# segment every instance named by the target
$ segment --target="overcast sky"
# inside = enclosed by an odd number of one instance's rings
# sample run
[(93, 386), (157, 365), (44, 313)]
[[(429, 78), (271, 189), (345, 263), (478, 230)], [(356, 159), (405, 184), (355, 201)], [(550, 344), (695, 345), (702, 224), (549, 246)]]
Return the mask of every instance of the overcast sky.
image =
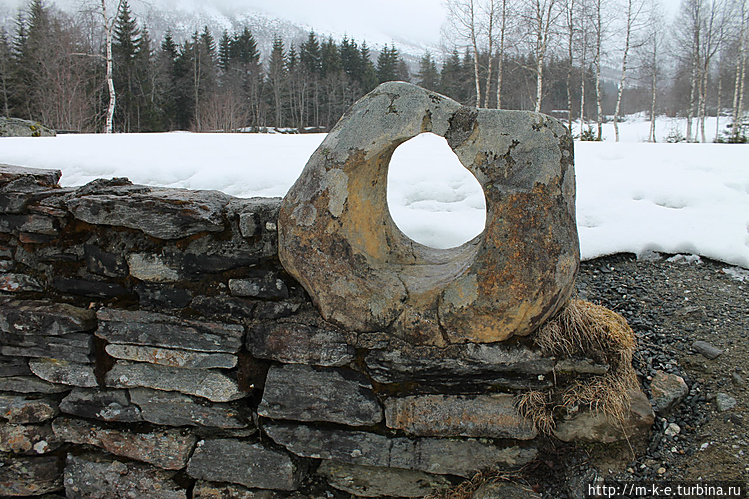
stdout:
[[(347, 34), (351, 37), (381, 44), (392, 41), (399, 42), (409, 41), (424, 45), (438, 46), (440, 42), (440, 30), (446, 19), (445, 0), (224, 0), (130, 0), (131, 6), (137, 9), (136, 4), (141, 3), (179, 10), (201, 10), (211, 5), (223, 12), (243, 12), (254, 10), (309, 26), (322, 33)], [(661, 0), (668, 18), (677, 11), (681, 0)], [(16, 6), (26, 4), (28, 0), (0, 0), (0, 4), (15, 10)], [(49, 3), (72, 6), (86, 0), (45, 0)]]

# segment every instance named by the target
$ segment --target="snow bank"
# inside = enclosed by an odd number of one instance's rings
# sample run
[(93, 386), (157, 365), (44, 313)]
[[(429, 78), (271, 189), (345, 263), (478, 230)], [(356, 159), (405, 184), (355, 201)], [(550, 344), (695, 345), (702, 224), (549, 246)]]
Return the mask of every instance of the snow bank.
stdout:
[[(643, 253), (649, 250), (671, 253), (692, 253), (749, 268), (749, 163), (746, 146), (710, 144), (652, 144), (636, 142), (576, 143), (577, 215), (583, 259), (621, 252)], [(65, 135), (53, 138), (0, 138), (0, 163), (63, 170), (62, 186), (78, 186), (97, 178), (128, 177), (135, 183), (195, 189), (216, 189), (238, 197), (283, 196), (298, 176), (308, 158), (325, 136), (319, 134), (289, 135), (167, 133), (169, 134)], [(452, 247), (470, 239), (482, 230), (485, 217), (484, 199), (478, 182), (463, 168), (441, 138), (426, 133), (399, 147), (391, 164), (388, 197), (392, 215), (400, 228), (415, 240), (436, 247)], [(638, 140), (647, 135), (647, 122), (622, 123), (622, 140)]]

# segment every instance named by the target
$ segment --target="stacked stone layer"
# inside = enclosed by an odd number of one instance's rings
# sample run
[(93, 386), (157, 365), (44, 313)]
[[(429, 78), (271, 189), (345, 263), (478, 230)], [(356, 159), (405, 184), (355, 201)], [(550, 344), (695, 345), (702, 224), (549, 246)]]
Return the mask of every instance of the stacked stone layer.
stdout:
[(483, 345), (411, 346), (384, 333), (353, 333), (324, 322), (300, 285), (286, 274), (277, 257), (277, 217), (280, 199), (238, 199), (216, 192), (153, 188), (133, 185), (125, 179), (99, 180), (79, 188), (59, 188), (60, 173), (0, 165), (0, 495), (21, 497), (53, 493), (74, 497), (253, 497), (274, 491), (282, 496), (322, 483), (354, 495), (422, 496), (433, 488), (444, 488), (482, 468), (514, 469), (536, 458), (539, 434), (515, 409), (515, 395), (527, 389), (548, 390), (554, 381), (591, 365), (543, 357), (527, 340)]

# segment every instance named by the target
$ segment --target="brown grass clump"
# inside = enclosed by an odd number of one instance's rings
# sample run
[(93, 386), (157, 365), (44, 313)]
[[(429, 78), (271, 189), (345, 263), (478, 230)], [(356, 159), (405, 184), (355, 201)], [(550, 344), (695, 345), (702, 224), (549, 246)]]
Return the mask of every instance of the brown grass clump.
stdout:
[(423, 499), (468, 499), (482, 486), (488, 484), (492, 484), (504, 481), (509, 481), (517, 477), (517, 473), (512, 473), (504, 472), (494, 469), (490, 469), (480, 471), (474, 474), (472, 478), (446, 490), (432, 492)]
[(638, 386), (636, 374), (632, 365), (632, 359), (636, 346), (635, 336), (625, 319), (618, 314), (599, 305), (573, 298), (555, 318), (545, 324), (537, 333), (535, 341), (544, 354), (567, 357), (582, 356), (611, 366), (606, 374), (582, 380), (576, 380), (563, 390), (560, 397), (554, 397), (551, 392), (529, 392), (518, 398), (518, 408), (523, 415), (534, 421), (539, 431), (549, 433), (554, 427), (552, 414), (555, 408), (560, 407), (569, 410), (581, 405), (603, 412), (608, 418), (624, 423), (629, 407), (629, 391)]

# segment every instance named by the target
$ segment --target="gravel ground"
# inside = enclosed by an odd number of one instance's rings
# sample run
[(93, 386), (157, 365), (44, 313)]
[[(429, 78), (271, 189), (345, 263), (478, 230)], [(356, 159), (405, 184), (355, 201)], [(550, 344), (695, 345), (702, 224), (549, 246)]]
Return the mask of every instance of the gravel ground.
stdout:
[[(654, 255), (638, 261), (633, 255), (622, 254), (583, 262), (578, 280), (578, 297), (606, 306), (623, 315), (635, 331), (639, 342), (639, 352), (633, 360), (644, 389), (648, 394), (652, 377), (659, 370), (683, 377), (690, 390), (686, 399), (669, 414), (657, 416), (649, 441), (631, 445), (587, 446), (558, 445), (549, 447), (544, 457), (525, 473), (524, 481), (547, 498), (583, 497), (587, 484), (598, 478), (649, 484), (659, 481), (736, 481), (749, 484), (749, 353), (747, 336), (749, 332), (749, 271), (718, 262), (681, 255)], [(707, 342), (723, 352), (711, 360), (695, 350), (692, 345), (699, 340)]]

